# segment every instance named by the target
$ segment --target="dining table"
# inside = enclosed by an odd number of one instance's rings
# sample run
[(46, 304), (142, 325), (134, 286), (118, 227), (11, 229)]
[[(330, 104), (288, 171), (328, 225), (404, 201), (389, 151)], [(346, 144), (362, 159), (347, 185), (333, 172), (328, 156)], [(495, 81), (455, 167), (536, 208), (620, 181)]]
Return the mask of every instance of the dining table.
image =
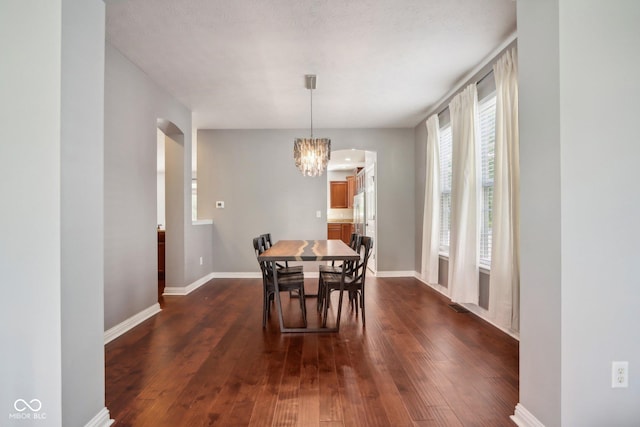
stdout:
[(280, 328), (281, 332), (339, 332), (343, 294), (343, 290), (345, 274), (343, 269), (341, 280), (339, 300), (335, 327), (285, 327), (284, 322), (280, 294), (278, 283), (276, 263), (281, 262), (306, 261), (357, 261), (361, 256), (341, 240), (280, 240), (257, 257), (259, 262), (271, 262), (274, 274), (275, 296)]

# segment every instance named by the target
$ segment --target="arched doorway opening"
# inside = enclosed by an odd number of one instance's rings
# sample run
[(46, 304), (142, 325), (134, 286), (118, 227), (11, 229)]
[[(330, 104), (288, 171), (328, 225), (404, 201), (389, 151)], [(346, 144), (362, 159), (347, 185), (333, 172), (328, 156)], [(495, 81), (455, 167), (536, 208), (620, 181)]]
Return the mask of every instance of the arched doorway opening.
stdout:
[(184, 257), (184, 230), (185, 216), (184, 203), (185, 197), (184, 178), (184, 133), (173, 123), (165, 119), (157, 118), (157, 161), (158, 165), (157, 192), (157, 216), (158, 238), (157, 254), (158, 262), (158, 301), (162, 306), (163, 302), (162, 296), (165, 286), (174, 283), (181, 283), (183, 275), (184, 265), (182, 261)]
[[(377, 152), (353, 149), (346, 149), (331, 151), (331, 159), (327, 168), (327, 238), (344, 238), (350, 235), (350, 230), (372, 237), (374, 242), (374, 247), (368, 266), (375, 274), (377, 267), (376, 257), (377, 249), (377, 195), (376, 174)], [(346, 193), (344, 203), (342, 200), (336, 201), (336, 195), (341, 195), (343, 185)], [(340, 229), (340, 237), (338, 237), (338, 229)]]

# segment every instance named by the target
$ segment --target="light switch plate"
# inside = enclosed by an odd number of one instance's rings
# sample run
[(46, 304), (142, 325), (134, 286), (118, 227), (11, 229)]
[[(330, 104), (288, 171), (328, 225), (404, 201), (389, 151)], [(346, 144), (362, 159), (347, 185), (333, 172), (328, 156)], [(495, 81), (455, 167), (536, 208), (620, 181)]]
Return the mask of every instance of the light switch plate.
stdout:
[(216, 201), (216, 208), (224, 208), (224, 201)]

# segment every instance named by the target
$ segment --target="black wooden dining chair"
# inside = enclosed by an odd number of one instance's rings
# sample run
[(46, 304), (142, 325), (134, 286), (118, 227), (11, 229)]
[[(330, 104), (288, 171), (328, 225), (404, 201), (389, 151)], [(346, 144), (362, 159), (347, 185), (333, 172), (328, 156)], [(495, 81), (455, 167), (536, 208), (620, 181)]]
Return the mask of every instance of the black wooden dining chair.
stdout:
[[(297, 292), (299, 296), (300, 305), (305, 328), (307, 324), (306, 311), (304, 293), (304, 276), (303, 272), (282, 274), (278, 273), (278, 285), (280, 292)], [(266, 327), (266, 322), (270, 312), (270, 308), (275, 296), (275, 287), (272, 263), (264, 261), (258, 261), (261, 269), (263, 282), (263, 328)], [(262, 235), (253, 239), (253, 245), (257, 257), (266, 250), (266, 244), (264, 236)]]
[[(276, 263), (278, 270), (278, 274), (282, 274), (303, 273), (303, 266), (301, 265), (293, 266), (289, 266), (288, 261), (285, 261), (284, 264)], [(273, 244), (272, 245), (271, 235), (270, 233), (266, 233), (259, 236), (264, 239), (264, 244), (265, 250), (270, 248)]]
[[(324, 302), (324, 292), (322, 280), (322, 274), (335, 273), (340, 274), (343, 267), (346, 268), (345, 273), (346, 276), (353, 276), (353, 272), (356, 261), (347, 261), (337, 266), (333, 260), (331, 265), (321, 264), (319, 267), (318, 292), (317, 305), (318, 310), (322, 310)], [(357, 251), (361, 244), (362, 235), (356, 233), (352, 233), (350, 239), (349, 247), (355, 251)]]
[[(365, 281), (367, 269), (367, 264), (370, 256), (373, 243), (373, 239), (368, 236), (362, 236), (360, 245), (361, 257), (356, 263), (351, 276), (345, 275), (343, 291), (348, 292), (348, 298), (352, 307), (358, 312), (358, 307), (361, 307), (363, 327), (365, 326)], [(321, 275), (322, 287), (324, 291), (324, 300), (323, 327), (326, 327), (327, 318), (331, 295), (333, 291), (340, 290), (342, 273), (330, 272)]]
[[(289, 265), (288, 261), (285, 261), (284, 264), (276, 263), (278, 270), (278, 275), (293, 274), (299, 273), (303, 273), (303, 265), (291, 266)], [(259, 236), (264, 238), (264, 243), (265, 249), (269, 249), (272, 245), (271, 235), (270, 233), (266, 233)], [(289, 291), (290, 298), (294, 296), (299, 297), (299, 294), (293, 292), (295, 291)]]

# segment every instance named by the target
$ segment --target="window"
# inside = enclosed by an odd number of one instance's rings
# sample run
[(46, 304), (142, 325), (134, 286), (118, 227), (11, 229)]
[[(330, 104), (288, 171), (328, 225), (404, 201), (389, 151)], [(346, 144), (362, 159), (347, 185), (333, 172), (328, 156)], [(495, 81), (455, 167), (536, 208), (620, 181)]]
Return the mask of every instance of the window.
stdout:
[(451, 126), (449, 125), (440, 129), (439, 143), (441, 196), (440, 194), (440, 251), (448, 254), (450, 241), (451, 203), (452, 167), (452, 137)]
[(480, 263), (489, 266), (491, 261), (492, 219), (494, 175), (495, 143), (496, 95), (492, 95), (483, 99), (479, 104), (479, 116), (481, 163), (481, 183), (482, 187), (481, 214), (480, 247)]

